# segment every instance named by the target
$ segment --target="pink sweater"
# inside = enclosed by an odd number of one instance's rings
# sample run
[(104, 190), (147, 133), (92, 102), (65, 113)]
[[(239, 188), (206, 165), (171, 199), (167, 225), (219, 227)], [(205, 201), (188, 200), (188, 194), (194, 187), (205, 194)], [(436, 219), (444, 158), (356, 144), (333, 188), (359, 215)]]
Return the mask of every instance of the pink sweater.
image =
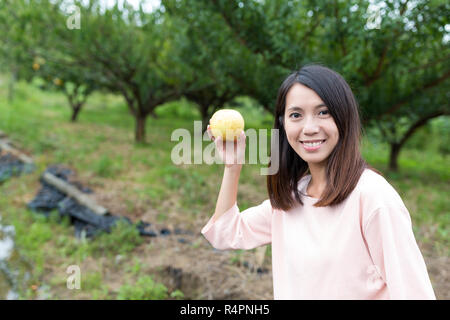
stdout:
[[(212, 224), (211, 218), (201, 231), (212, 246), (220, 250), (235, 249), (249, 249), (272, 243), (272, 263), (274, 294), (274, 299), (436, 299), (427, 271), (424, 260), (414, 237), (410, 215), (398, 193), (383, 177), (371, 170), (365, 169), (356, 187), (346, 199), (336, 207), (314, 207), (313, 205), (318, 199), (303, 196), (304, 206), (299, 206), (286, 212), (272, 208), (269, 198), (259, 205), (240, 212), (236, 203)], [(300, 180), (299, 189), (305, 194), (311, 176), (307, 175)]]

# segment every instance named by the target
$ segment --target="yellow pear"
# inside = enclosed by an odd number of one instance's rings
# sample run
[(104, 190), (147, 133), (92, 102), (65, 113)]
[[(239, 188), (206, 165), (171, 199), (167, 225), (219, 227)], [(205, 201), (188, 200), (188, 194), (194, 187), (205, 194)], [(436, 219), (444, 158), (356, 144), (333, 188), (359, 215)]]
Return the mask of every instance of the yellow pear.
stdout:
[(221, 136), (224, 141), (232, 141), (237, 139), (237, 138), (244, 129), (244, 120), (242, 116), (238, 111), (231, 109), (221, 109), (214, 113), (210, 120), (210, 126), (211, 132), (214, 137), (218, 137)]

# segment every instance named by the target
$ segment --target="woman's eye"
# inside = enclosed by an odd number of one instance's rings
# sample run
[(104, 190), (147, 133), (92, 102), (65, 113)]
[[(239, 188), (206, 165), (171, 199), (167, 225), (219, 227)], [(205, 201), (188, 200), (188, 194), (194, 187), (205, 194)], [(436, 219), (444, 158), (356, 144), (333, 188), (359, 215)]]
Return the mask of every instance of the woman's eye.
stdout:
[[(291, 114), (288, 116), (291, 118), (293, 118), (297, 119), (303, 116), (299, 113), (295, 112)], [(329, 111), (327, 110), (321, 110), (320, 112), (319, 110), (319, 115), (321, 114), (325, 115), (329, 115)]]

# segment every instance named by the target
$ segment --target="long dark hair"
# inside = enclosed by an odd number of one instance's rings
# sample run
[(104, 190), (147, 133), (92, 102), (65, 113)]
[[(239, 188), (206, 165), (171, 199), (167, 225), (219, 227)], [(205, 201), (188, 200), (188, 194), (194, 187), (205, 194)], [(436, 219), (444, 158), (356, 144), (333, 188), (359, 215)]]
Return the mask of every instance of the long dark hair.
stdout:
[[(313, 90), (324, 102), (335, 122), (339, 132), (339, 140), (328, 158), (326, 169), (327, 185), (321, 198), (315, 203), (315, 207), (332, 206), (341, 203), (352, 192), (365, 168), (381, 173), (366, 163), (361, 154), (360, 147), (362, 132), (359, 107), (350, 87), (340, 74), (324, 66), (316, 64), (304, 65), (299, 71), (291, 73), (284, 81), (279, 89), (276, 103), (274, 129), (279, 129), (278, 145), (279, 149), (277, 154), (278, 158), (279, 169), (275, 174), (267, 176), (267, 186), (270, 199), (273, 208), (286, 211), (299, 204), (303, 205), (298, 184), (299, 180), (309, 172), (308, 164), (293, 150), (288, 141), (283, 124), (286, 100), (286, 96), (290, 88), (297, 82)], [(269, 166), (274, 161), (272, 157)], [(275, 153), (271, 150), (271, 156)]]

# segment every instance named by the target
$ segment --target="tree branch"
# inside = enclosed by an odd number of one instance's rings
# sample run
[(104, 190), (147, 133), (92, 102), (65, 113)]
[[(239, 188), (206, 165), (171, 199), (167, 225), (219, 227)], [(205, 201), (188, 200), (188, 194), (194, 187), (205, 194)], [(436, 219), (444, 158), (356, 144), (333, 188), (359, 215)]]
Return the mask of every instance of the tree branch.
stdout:
[(419, 128), (424, 125), (430, 120), (437, 117), (444, 115), (448, 115), (450, 113), (444, 110), (439, 110), (425, 116), (417, 121), (413, 124), (411, 126), (399, 142), (398, 144), (400, 148), (414, 132)]
[[(381, 75), (383, 70), (383, 66), (386, 58), (387, 53), (393, 44), (403, 32), (401, 31), (395, 31), (391, 41), (385, 43), (385, 45), (383, 48), (375, 70), (372, 75), (368, 76), (364, 71), (363, 74), (365, 78), (365, 85), (366, 87), (370, 87), (375, 81), (379, 79)], [(401, 8), (400, 11), (400, 16), (401, 18), (404, 14), (406, 10), (408, 2), (408, 0), (403, 3)]]
[(345, 39), (342, 33), (340, 20), (339, 19), (339, 12), (337, 0), (335, 0), (334, 3), (334, 13), (336, 20), (337, 34), (338, 32), (339, 37), (339, 41), (342, 51), (342, 53), (344, 57), (347, 55), (347, 51), (345, 43)]
[(448, 62), (450, 59), (450, 54), (443, 58), (439, 59), (433, 61), (420, 66), (414, 67), (400, 73), (401, 74), (416, 72), (416, 71), (428, 68), (433, 66), (441, 62)]
[[(378, 116), (373, 119), (378, 120), (382, 117), (386, 115), (390, 115), (396, 112), (399, 108), (412, 100), (419, 94), (425, 91), (438, 85), (443, 82), (450, 77), (450, 70), (449, 70), (440, 77), (433, 80), (426, 84), (420, 88), (416, 89), (412, 94), (410, 94), (396, 102), (391, 108), (384, 112), (379, 114)], [(365, 119), (364, 124), (365, 126), (369, 120), (370, 119)]]
[[(230, 18), (222, 11), (218, 2), (216, 1), (218, 0), (212, 0), (212, 1), (214, 5), (218, 10), (224, 21), (229, 29), (232, 33), (236, 40), (242, 45), (248, 49), (253, 52), (253, 50), (251, 50), (246, 40), (241, 37), (236, 31), (233, 24), (232, 23)], [(261, 53), (257, 51), (256, 53)]]

